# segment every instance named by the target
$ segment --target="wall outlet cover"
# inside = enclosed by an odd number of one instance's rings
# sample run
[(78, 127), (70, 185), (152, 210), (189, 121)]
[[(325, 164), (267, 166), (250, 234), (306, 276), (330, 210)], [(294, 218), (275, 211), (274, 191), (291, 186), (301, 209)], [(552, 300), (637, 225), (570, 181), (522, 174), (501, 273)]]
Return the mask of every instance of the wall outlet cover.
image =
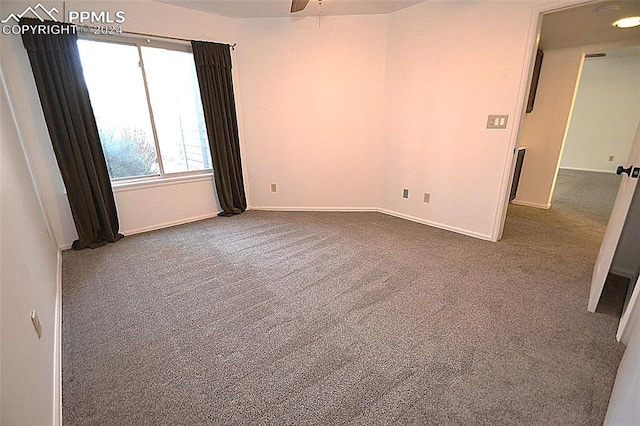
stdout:
[(406, 198), (404, 199), (408, 198), (409, 194), (409, 190), (407, 189), (403, 189), (403, 198)]

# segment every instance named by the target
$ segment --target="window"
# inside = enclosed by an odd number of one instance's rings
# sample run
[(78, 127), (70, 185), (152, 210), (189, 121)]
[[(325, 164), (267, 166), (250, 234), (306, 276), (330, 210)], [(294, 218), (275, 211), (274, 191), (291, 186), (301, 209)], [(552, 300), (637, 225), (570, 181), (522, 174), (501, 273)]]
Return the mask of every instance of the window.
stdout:
[(211, 169), (211, 159), (193, 58), (189, 46), (180, 44), (156, 43), (152, 46), (142, 40), (107, 41), (88, 39), (79, 39), (78, 46), (85, 78), (105, 155), (110, 176), (112, 181), (126, 179), (174, 174), (188, 174)]

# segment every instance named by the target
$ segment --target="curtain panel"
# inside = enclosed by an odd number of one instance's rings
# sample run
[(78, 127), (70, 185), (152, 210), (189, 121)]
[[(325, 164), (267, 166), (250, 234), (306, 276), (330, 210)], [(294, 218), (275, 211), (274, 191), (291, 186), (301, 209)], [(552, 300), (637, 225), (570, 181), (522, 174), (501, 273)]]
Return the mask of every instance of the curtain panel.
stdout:
[(232, 77), (232, 68), (230, 46), (225, 44), (197, 41), (191, 42), (203, 107), (205, 122), (211, 151), (216, 188), (220, 204), (223, 210), (218, 216), (230, 216), (244, 212), (247, 206), (243, 180), (237, 119)]
[(26, 32), (22, 34), (23, 44), (27, 51), (53, 148), (66, 190), (78, 237), (73, 244), (73, 249), (94, 248), (121, 238), (115, 201), (95, 119), (84, 78), (76, 41), (77, 37), (69, 28), (69, 24), (26, 18), (22, 18), (20, 22), (24, 24), (59, 28), (49, 31)]

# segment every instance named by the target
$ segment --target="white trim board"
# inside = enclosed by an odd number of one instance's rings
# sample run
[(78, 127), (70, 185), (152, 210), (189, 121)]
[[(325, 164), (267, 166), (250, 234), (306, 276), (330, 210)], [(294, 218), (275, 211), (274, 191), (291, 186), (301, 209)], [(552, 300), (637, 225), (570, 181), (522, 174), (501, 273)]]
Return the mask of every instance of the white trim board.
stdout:
[(62, 338), (62, 251), (58, 249), (57, 258), (56, 285), (56, 294), (54, 320), (54, 330), (53, 379), (53, 426), (62, 426), (62, 348), (61, 344)]
[(358, 208), (350, 207), (335, 208), (317, 207), (280, 207), (258, 206), (252, 206), (251, 210), (273, 211), (296, 212), (375, 212), (407, 220), (429, 226), (488, 241), (492, 240), (489, 234), (483, 234), (461, 228), (455, 227), (405, 214), (386, 209), (367, 207)]
[(611, 174), (615, 174), (617, 172), (614, 170), (610, 170), (590, 169), (586, 168), (568, 167), (562, 166), (558, 169), (563, 170), (581, 171), (588, 172), (594, 172)]
[(425, 225), (449, 231), (468, 236), (488, 241), (491, 241), (491, 235), (478, 233), (461, 228), (445, 225), (441, 223), (427, 220), (389, 210), (383, 209), (378, 209), (378, 212)]
[(205, 181), (213, 182), (213, 173), (207, 173), (205, 174), (178, 176), (157, 178), (149, 179), (131, 180), (124, 182), (112, 182), (112, 189), (114, 193), (126, 192), (157, 187), (164, 187), (173, 185), (193, 183)]
[(126, 236), (129, 235), (133, 235), (148, 232), (181, 225), (189, 223), (212, 218), (217, 216), (219, 212), (214, 212), (182, 219), (174, 221), (165, 222), (160, 224), (129, 230), (121, 230), (120, 232)]
[[(119, 230), (123, 235), (128, 236), (163, 229), (203, 220), (212, 218), (217, 216), (219, 212), (214, 212), (182, 219), (179, 220), (166, 222), (150, 226), (132, 229), (133, 230)], [(59, 247), (61, 251), (67, 250), (72, 248), (72, 243), (68, 243)]]
[[(476, 232), (424, 219), (385, 209), (370, 207), (291, 207), (269, 206), (253, 206), (247, 208), (247, 211), (253, 210), (258, 211), (302, 212), (371, 212), (380, 213), (396, 217), (429, 226), (484, 240), (490, 241), (492, 236)], [(212, 218), (217, 216), (217, 212), (208, 214), (190, 217), (188, 218), (130, 230), (120, 230), (125, 236), (138, 234), (167, 228)], [(67, 244), (58, 248), (62, 251), (71, 249), (71, 244)]]
[(356, 207), (292, 207), (270, 206), (252, 206), (246, 210), (267, 211), (298, 212), (377, 212), (381, 211), (377, 208), (369, 207), (362, 207), (364, 208)]

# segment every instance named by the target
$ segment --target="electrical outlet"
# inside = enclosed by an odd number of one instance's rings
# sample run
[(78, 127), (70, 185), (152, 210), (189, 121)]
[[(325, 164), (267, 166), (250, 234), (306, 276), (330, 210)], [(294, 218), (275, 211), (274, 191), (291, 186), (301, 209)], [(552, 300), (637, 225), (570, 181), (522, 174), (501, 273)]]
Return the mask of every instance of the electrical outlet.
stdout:
[(613, 162), (614, 160), (614, 156), (612, 155), (610, 155), (608, 159), (609, 162)]
[(271, 192), (275, 193), (276, 191), (277, 193), (277, 185), (275, 184), (271, 184)]
[(429, 203), (430, 201), (430, 193), (424, 193), (423, 202), (425, 203)]
[(32, 309), (31, 314), (31, 320), (33, 324), (35, 330), (37, 334), (39, 339), (42, 337), (42, 328), (36, 311)]
[(409, 190), (407, 189), (403, 189), (403, 198), (408, 199), (409, 195)]

